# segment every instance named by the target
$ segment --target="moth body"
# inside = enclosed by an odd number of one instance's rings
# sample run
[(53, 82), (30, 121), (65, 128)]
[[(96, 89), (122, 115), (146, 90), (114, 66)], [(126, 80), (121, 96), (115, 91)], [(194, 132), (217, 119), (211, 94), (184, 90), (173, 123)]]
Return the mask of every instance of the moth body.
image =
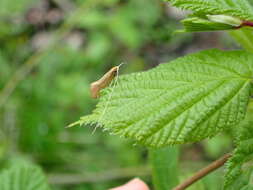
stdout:
[(100, 90), (101, 90), (108, 86), (117, 74), (119, 69), (119, 66), (116, 66), (112, 68), (98, 80), (92, 83), (91, 83), (90, 87), (91, 97), (94, 98), (98, 98), (99, 96), (99, 94)]

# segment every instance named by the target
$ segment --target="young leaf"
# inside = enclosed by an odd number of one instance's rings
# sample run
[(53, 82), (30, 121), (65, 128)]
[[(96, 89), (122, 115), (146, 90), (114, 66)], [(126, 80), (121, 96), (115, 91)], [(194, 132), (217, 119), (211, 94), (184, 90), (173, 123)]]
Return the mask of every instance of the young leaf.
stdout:
[(226, 15), (238, 17), (245, 20), (253, 20), (253, 8), (248, 0), (167, 0), (169, 1), (175, 6), (182, 9), (186, 10), (190, 10), (194, 12), (194, 14), (203, 16), (204, 15)]
[(46, 179), (42, 172), (38, 167), (25, 164), (26, 165), (22, 165), (16, 164), (18, 165), (13, 166), (10, 168), (3, 171), (0, 175), (0, 189), (3, 190), (49, 190)]
[(209, 50), (183, 57), (169, 63), (159, 65), (158, 67), (146, 72), (132, 74), (119, 77), (118, 82), (115, 88), (111, 87), (102, 91), (102, 96), (93, 114), (81, 118), (79, 124), (99, 123), (107, 130), (114, 134), (137, 140), (140, 143), (154, 147), (191, 142), (195, 142), (215, 135), (219, 132), (236, 124), (244, 118), (245, 112), (252, 89), (253, 55), (243, 51), (231, 51)]
[(184, 24), (185, 30), (182, 30), (182, 32), (196, 32), (205, 31), (226, 30), (237, 29), (246, 26), (253, 26), (253, 23), (249, 21), (253, 21), (253, 8), (250, 3), (246, 0), (169, 0), (173, 5), (182, 9), (194, 11), (193, 12), (194, 17), (191, 16), (181, 22)]
[(195, 32), (208, 31), (225, 30), (230, 30), (234, 28), (234, 26), (222, 23), (215, 22), (209, 21), (209, 20), (197, 17), (189, 17), (191, 18), (187, 18), (181, 21), (184, 26), (184, 30), (180, 31), (179, 29), (179, 32)]
[(253, 162), (252, 164), (253, 158), (253, 122), (251, 118), (251, 121), (246, 121), (244, 124), (243, 122), (242, 131), (237, 141), (237, 147), (235, 150), (233, 155), (227, 164), (227, 169), (224, 190), (248, 190), (253, 189), (253, 184), (251, 184), (251, 182), (250, 178), (253, 177)]

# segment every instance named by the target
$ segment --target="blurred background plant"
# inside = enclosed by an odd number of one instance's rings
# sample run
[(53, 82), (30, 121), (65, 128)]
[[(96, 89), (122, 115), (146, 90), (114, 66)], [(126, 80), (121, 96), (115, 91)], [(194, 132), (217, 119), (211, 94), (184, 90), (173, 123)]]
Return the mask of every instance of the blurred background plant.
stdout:
[[(181, 26), (178, 21), (185, 14), (177, 10), (160, 0), (11, 0), (0, 0), (0, 141), (0, 172), (14, 163), (32, 162), (41, 167), (48, 179), (52, 189), (59, 190), (69, 189), (74, 190), (97, 190), (106, 189), (123, 183), (132, 177), (139, 176), (150, 182), (150, 171), (146, 148), (139, 146), (133, 146), (133, 142), (107, 135), (99, 129), (92, 135), (93, 128), (81, 127), (66, 129), (65, 126), (74, 121), (81, 115), (89, 113), (97, 101), (90, 98), (89, 89), (90, 82), (96, 80), (110, 68), (123, 62), (128, 63), (121, 68), (120, 73), (128, 73), (151, 68), (162, 62), (167, 61), (184, 54), (207, 48), (237, 48), (233, 41), (221, 32), (211, 33), (173, 35), (173, 31)], [(200, 167), (231, 149), (231, 141), (229, 135), (223, 134), (210, 141), (206, 141), (192, 145), (183, 146), (180, 167), (184, 174), (190, 174)], [(192, 190), (215, 189), (221, 185), (218, 179), (223, 173), (218, 171), (219, 175), (213, 174), (191, 187)]]

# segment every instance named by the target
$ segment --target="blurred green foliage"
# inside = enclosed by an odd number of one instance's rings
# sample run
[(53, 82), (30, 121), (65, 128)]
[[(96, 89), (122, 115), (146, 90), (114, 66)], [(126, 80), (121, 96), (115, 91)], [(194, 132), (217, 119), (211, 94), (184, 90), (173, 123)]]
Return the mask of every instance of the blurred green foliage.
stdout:
[[(111, 67), (123, 62), (128, 63), (121, 68), (120, 73), (127, 73), (147, 69), (186, 51), (187, 44), (195, 39), (191, 35), (173, 36), (173, 32), (177, 26), (178, 20), (171, 16), (172, 12), (165, 3), (160, 0), (42, 0), (35, 1), (27, 0), (0, 0), (0, 7), (0, 146), (0, 167), (4, 168), (8, 159), (18, 157), (25, 157), (40, 165), (49, 177), (50, 182), (55, 190), (69, 189), (74, 190), (100, 190), (122, 184), (134, 176), (142, 176), (150, 182), (150, 174), (147, 162), (147, 151), (142, 147), (134, 147), (132, 142), (105, 134), (99, 129), (92, 135), (93, 128), (80, 127), (67, 129), (63, 128), (81, 116), (89, 113), (97, 101), (90, 98), (89, 89), (90, 82), (96, 80)], [(210, 153), (210, 157), (218, 155), (223, 150), (213, 148), (227, 143), (222, 140), (218, 145), (211, 144), (205, 145)]]

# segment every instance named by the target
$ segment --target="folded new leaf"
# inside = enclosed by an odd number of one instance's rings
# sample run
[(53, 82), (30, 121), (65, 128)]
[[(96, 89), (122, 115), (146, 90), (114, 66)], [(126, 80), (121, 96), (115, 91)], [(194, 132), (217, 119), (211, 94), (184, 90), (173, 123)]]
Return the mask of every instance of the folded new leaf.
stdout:
[(230, 16), (220, 15), (208, 15), (208, 17), (206, 19), (198, 17), (193, 17), (187, 18), (181, 21), (182, 22), (184, 26), (184, 30), (180, 30), (176, 32), (198, 32), (209, 31), (226, 30), (230, 30), (235, 29), (240, 27), (242, 23), (243, 22), (238, 19)]
[(175, 6), (185, 10), (189, 10), (193, 12), (193, 14), (189, 16), (185, 19), (182, 22), (185, 28), (178, 32), (194, 32), (226, 30), (238, 29), (246, 26), (253, 27), (253, 8), (248, 0), (225, 0), (227, 1), (219, 0), (168, 0)]

